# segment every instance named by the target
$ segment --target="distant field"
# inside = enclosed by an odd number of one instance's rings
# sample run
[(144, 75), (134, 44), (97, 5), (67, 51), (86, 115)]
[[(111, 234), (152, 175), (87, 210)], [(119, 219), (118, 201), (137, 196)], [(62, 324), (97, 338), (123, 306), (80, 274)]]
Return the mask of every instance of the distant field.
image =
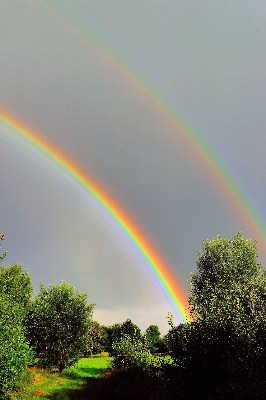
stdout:
[(28, 369), (28, 383), (24, 385), (26, 387), (21, 390), (20, 394), (16, 393), (12, 393), (12, 400), (30, 400), (53, 399), (63, 400), (72, 399), (82, 399), (83, 394), (87, 393), (88, 387), (88, 382), (89, 378), (96, 378), (106, 369), (110, 367), (112, 357), (96, 357), (94, 358), (81, 358), (75, 366), (66, 370), (63, 374), (53, 373), (48, 373), (47, 371), (40, 368), (34, 367)]

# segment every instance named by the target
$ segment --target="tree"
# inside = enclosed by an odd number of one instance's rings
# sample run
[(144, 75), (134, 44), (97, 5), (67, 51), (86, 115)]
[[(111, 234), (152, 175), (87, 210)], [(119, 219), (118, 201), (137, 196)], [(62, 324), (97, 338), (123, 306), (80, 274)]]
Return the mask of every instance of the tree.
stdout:
[(160, 343), (161, 335), (161, 334), (157, 325), (150, 325), (146, 330), (145, 334), (150, 348), (151, 353), (155, 353), (158, 351), (158, 347), (161, 347), (161, 341)]
[(56, 367), (60, 372), (65, 368), (73, 364), (83, 355), (85, 348), (85, 342), (88, 331), (94, 305), (87, 304), (87, 295), (78, 291), (67, 283), (61, 282), (59, 286), (51, 285), (47, 289), (41, 283), (40, 292), (36, 297), (28, 316), (27, 322), (30, 342), (36, 353), (40, 357), (42, 365), (49, 367)]
[[(4, 396), (7, 391), (15, 387), (25, 373), (26, 366), (33, 361), (33, 354), (28, 345), (25, 338), (23, 322), (26, 310), (29, 304), (32, 291), (31, 279), (27, 271), (23, 272), (21, 266), (16, 264), (9, 267), (0, 266), (0, 395)], [(6, 251), (0, 258), (0, 265), (5, 257)], [(4, 235), (0, 232), (0, 243)]]
[(191, 308), (191, 314), (194, 321), (206, 321), (214, 319), (221, 322), (229, 319), (235, 323), (243, 325), (252, 316), (255, 304), (253, 296), (260, 278), (262, 270), (260, 266), (257, 262), (257, 252), (256, 241), (244, 239), (240, 233), (238, 233), (230, 239), (218, 237), (203, 242), (203, 251), (199, 253), (197, 263), (198, 271), (191, 274), (189, 303)]
[(24, 374), (25, 373), (25, 369), (29, 364), (33, 362), (33, 354), (25, 340), (24, 329), (21, 322), (21, 313), (19, 304), (15, 302), (14, 303), (10, 302), (10, 298), (8, 296), (1, 294), (0, 299), (0, 396), (7, 392), (7, 390), (14, 388)]
[(121, 336), (126, 335), (128, 335), (132, 337), (140, 337), (141, 335), (141, 331), (137, 326), (137, 325), (132, 322), (131, 319), (127, 319), (126, 321), (121, 324)]
[(113, 353), (113, 344), (119, 342), (120, 339), (125, 335), (127, 335), (131, 337), (140, 337), (141, 335), (141, 330), (130, 320), (132, 319), (127, 319), (125, 322), (121, 323), (117, 323), (110, 326), (104, 328), (106, 332), (105, 350), (112, 355)]
[(102, 326), (96, 321), (91, 321), (89, 326), (88, 333), (86, 339), (86, 345), (85, 356), (89, 355), (91, 356), (98, 353), (102, 352), (105, 348), (105, 344), (107, 335), (106, 331), (103, 326)]
[(185, 390), (188, 398), (216, 399), (233, 398), (264, 398), (266, 385), (266, 342), (265, 338), (266, 330), (266, 272), (257, 262), (257, 250), (255, 241), (245, 239), (238, 233), (229, 239), (219, 237), (203, 242), (203, 250), (199, 254), (197, 264), (198, 271), (191, 274), (189, 303), (193, 322), (180, 325), (169, 332), (168, 337), (174, 368), (172, 372), (173, 392), (176, 396), (177, 391)]
[(113, 343), (117, 342), (120, 340), (121, 336), (121, 323), (117, 323), (112, 325), (103, 327), (106, 333), (105, 347), (105, 351), (107, 351), (111, 356), (112, 352), (112, 347)]
[(9, 267), (0, 266), (0, 293), (8, 297), (11, 303), (17, 303), (19, 306), (19, 310), (23, 319), (31, 303), (33, 288), (30, 275), (27, 270), (23, 271), (21, 264), (14, 264)]

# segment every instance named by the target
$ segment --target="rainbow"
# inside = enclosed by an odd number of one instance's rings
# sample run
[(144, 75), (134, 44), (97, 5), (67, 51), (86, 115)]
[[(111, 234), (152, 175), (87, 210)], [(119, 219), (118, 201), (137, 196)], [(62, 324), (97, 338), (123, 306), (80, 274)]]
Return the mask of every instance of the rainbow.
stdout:
[(221, 162), (216, 154), (200, 136), (193, 127), (176, 109), (167, 99), (163, 98), (162, 94), (142, 76), (127, 63), (120, 55), (116, 53), (97, 35), (83, 23), (72, 11), (68, 11), (66, 7), (58, 4), (45, 2), (31, 2), (33, 6), (49, 15), (50, 19), (64, 28), (66, 32), (80, 41), (84, 48), (89, 48), (108, 71), (112, 71), (131, 92), (136, 95), (137, 99), (144, 104), (163, 125), (172, 133), (173, 145), (178, 146), (181, 139), (192, 159), (197, 161), (197, 168), (201, 168), (204, 175), (220, 195), (226, 205), (232, 212), (247, 228), (253, 239), (257, 241), (258, 247), (266, 259), (266, 229), (262, 218), (252, 202), (238, 182), (233, 176), (231, 171)]
[(171, 272), (169, 268), (143, 233), (121, 206), (96, 182), (91, 177), (69, 158), (37, 132), (26, 126), (22, 122), (17, 120), (6, 112), (1, 109), (1, 133), (9, 137), (10, 136), (24, 146), (35, 152), (45, 162), (49, 164), (60, 173), (74, 183), (84, 192), (88, 195), (99, 205), (105, 216), (111, 219), (137, 252), (146, 265), (153, 274), (176, 311), (180, 321), (191, 320), (185, 311), (187, 308), (187, 299), (183, 289)]
[[(259, 247), (266, 257), (266, 232), (265, 227), (254, 206), (235, 179), (232, 174), (196, 132), (191, 124), (180, 115), (176, 108), (139, 74), (135, 71), (118, 55), (111, 51), (109, 47), (92, 32), (82, 25), (81, 21), (72, 13), (68, 13), (64, 8), (54, 4), (45, 2), (30, 2), (36, 7), (45, 11), (56, 23), (62, 26), (85, 46), (90, 48), (106, 68), (120, 78), (121, 82), (155, 115), (172, 134), (172, 138), (176, 146), (181, 139), (191, 155), (191, 159), (195, 159), (207, 178), (232, 212), (244, 223), (253, 239), (257, 241)], [(92, 179), (74, 163), (34, 131), (24, 126), (6, 113), (3, 113), (2, 120), (5, 135), (12, 135), (15, 139), (22, 141), (23, 145), (37, 150), (42, 157), (65, 175), (73, 178), (90, 196), (94, 198), (104, 211), (116, 224), (122, 233), (127, 237), (158, 280), (182, 320), (186, 318), (184, 308), (186, 301), (184, 293), (165, 264), (140, 230), (131, 219), (111, 197)]]

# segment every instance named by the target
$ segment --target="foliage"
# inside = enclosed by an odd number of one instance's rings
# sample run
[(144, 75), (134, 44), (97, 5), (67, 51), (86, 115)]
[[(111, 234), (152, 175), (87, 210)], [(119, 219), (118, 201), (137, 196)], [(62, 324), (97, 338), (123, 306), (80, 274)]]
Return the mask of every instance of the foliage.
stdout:
[(56, 367), (60, 371), (76, 362), (84, 352), (84, 346), (94, 305), (87, 305), (87, 295), (78, 291), (67, 283), (61, 282), (59, 286), (51, 285), (47, 288), (41, 285), (40, 292), (36, 297), (33, 303), (27, 319), (28, 335), (31, 345), (41, 360), (42, 365), (50, 367)]
[(30, 306), (33, 290), (32, 282), (31, 281), (31, 277), (28, 272), (28, 270), (24, 271), (22, 270), (22, 266), (19, 264), (14, 264), (9, 267), (0, 266), (0, 293), (6, 296), (11, 303), (17, 303), (19, 306), (19, 310), (22, 319), (24, 318), (28, 308)]
[(133, 337), (140, 337), (141, 335), (141, 331), (137, 326), (137, 325), (132, 322), (131, 319), (127, 319), (126, 321), (121, 324), (121, 338), (123, 335), (127, 335)]
[[(18, 385), (20, 381), (25, 374), (25, 369), (27, 365), (33, 361), (33, 355), (26, 341), (24, 333), (23, 320), (25, 316), (26, 309), (29, 305), (32, 291), (31, 279), (27, 271), (23, 273), (21, 265), (15, 264), (10, 267), (6, 267), (0, 266), (0, 390), (1, 398), (3, 398), (8, 390)], [(0, 258), (0, 265), (6, 256), (5, 251)], [(4, 234), (0, 233), (0, 244), (3, 239)]]
[(26, 342), (23, 328), (21, 322), (21, 317), (20, 306), (16, 302), (12, 303), (7, 295), (1, 293), (0, 300), (0, 393), (3, 395), (7, 390), (16, 386), (24, 374), (26, 366), (33, 361), (33, 355)]
[(149, 348), (151, 353), (156, 353), (158, 350), (160, 346), (160, 348), (162, 347), (161, 338), (161, 334), (157, 325), (151, 325), (146, 329), (145, 336), (146, 334), (146, 338), (149, 344)]
[(203, 251), (199, 254), (197, 263), (198, 271), (191, 274), (190, 289), (190, 297), (189, 301), (193, 320), (198, 321), (214, 319), (222, 321), (227, 319), (234, 320), (235, 324), (244, 323), (252, 314), (253, 309), (252, 298), (252, 294), (254, 286), (254, 282), (259, 276), (261, 270), (260, 266), (257, 262), (257, 254), (256, 243), (251, 240), (244, 239), (239, 232), (233, 238), (229, 239), (219, 237), (203, 242)]
[(113, 344), (119, 342), (119, 340), (124, 336), (122, 335), (127, 335), (131, 337), (140, 337), (141, 335), (141, 330), (129, 319), (128, 318), (125, 322), (121, 323), (117, 323), (107, 327), (104, 327), (106, 334), (104, 345), (106, 351), (111, 355), (113, 355)]
[(251, 240), (246, 240), (238, 233), (230, 239), (217, 237), (203, 242), (203, 249), (198, 258), (197, 264), (198, 270), (191, 275), (189, 300), (193, 322), (180, 325), (171, 329), (167, 336), (167, 340), (173, 360), (172, 366), (168, 369), (169, 377), (172, 387), (172, 396), (178, 396), (186, 398), (219, 399), (232, 398), (236, 399), (263, 398), (266, 384), (266, 342), (265, 338), (266, 328), (265, 320), (266, 314), (266, 272), (257, 262), (257, 256), (256, 243)]
[[(5, 258), (7, 254), (6, 250), (1, 256), (0, 254), (0, 266), (2, 262)], [(0, 248), (1, 246), (1, 241), (5, 240), (4, 239), (4, 235), (1, 231), (0, 233)]]
[(121, 336), (121, 323), (117, 323), (109, 326), (103, 326), (103, 330), (104, 329), (106, 333), (104, 345), (104, 350), (108, 352), (111, 356), (112, 354), (112, 345), (120, 340)]
[(151, 356), (149, 349), (149, 344), (145, 336), (131, 336), (126, 334), (121, 337), (119, 341), (113, 344), (113, 353), (114, 357), (113, 366), (116, 368), (121, 368), (127, 370), (144, 370), (148, 368), (150, 364)]
[(89, 355), (91, 356), (98, 353), (102, 352), (105, 348), (105, 344), (107, 335), (106, 331), (103, 326), (102, 326), (96, 321), (91, 321), (89, 327), (86, 339), (85, 346), (86, 346), (85, 351), (85, 356)]

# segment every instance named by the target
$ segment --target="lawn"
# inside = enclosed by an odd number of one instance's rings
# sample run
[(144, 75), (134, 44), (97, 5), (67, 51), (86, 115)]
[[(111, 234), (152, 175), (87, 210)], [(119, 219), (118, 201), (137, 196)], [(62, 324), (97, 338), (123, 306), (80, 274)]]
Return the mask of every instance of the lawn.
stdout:
[[(57, 373), (50, 373), (47, 371), (37, 367), (28, 368), (27, 383), (22, 384), (21, 393), (12, 393), (11, 400), (29, 400), (52, 399), (56, 400), (79, 399), (85, 399), (89, 392), (91, 385), (91, 390), (95, 392), (95, 378), (99, 377), (102, 372), (110, 367), (112, 357), (96, 357), (92, 358), (81, 358), (74, 367), (67, 369), (61, 374)], [(96, 398), (91, 392), (91, 399)]]

